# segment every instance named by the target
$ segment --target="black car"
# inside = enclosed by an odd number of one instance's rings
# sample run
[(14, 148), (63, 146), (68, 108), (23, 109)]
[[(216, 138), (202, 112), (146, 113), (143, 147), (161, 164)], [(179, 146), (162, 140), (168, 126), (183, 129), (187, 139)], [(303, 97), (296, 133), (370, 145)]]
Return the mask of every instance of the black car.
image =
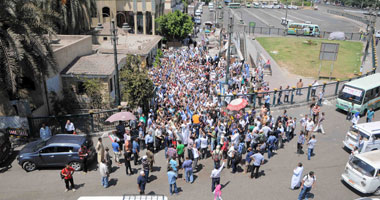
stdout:
[(92, 160), (96, 157), (96, 153), (91, 139), (84, 136), (79, 135), (63, 134), (59, 134), (53, 136), (46, 140), (41, 139), (30, 143), (25, 146), (19, 153), (17, 157), (18, 162), (24, 170), (28, 171), (32, 171), (39, 167), (62, 167), (69, 163), (76, 171), (81, 170), (82, 166), (82, 161), (79, 156), (78, 152), (82, 144), (88, 148), (88, 161)]

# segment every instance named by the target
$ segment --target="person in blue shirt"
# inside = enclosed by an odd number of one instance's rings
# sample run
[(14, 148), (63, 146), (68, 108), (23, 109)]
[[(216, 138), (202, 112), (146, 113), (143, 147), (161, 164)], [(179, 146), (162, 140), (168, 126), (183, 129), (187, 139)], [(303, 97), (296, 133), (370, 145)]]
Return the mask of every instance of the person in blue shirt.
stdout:
[(154, 143), (154, 137), (153, 139), (152, 133), (150, 130), (147, 135), (145, 137), (145, 144), (147, 145), (147, 149), (151, 151), (152, 152), (154, 152), (154, 145), (153, 141)]
[(168, 177), (170, 195), (173, 195), (173, 193), (178, 194), (176, 182), (177, 176), (177, 174), (170, 166), (169, 169), (167, 173)]
[(172, 168), (174, 172), (177, 172), (177, 160), (176, 162), (173, 158), (169, 158), (169, 162), (170, 168)]
[(44, 140), (47, 140), (50, 136), (51, 138), (51, 131), (49, 127), (44, 124), (43, 123), (40, 129), (40, 138)]
[(135, 138), (134, 139), (132, 145), (132, 150), (134, 157), (134, 164), (135, 166), (138, 165), (139, 161), (138, 163), (140, 148), (138, 140), (138, 137), (137, 137)]
[(258, 178), (258, 174), (260, 166), (264, 163), (264, 158), (262, 154), (258, 151), (256, 153), (251, 156), (251, 157), (253, 160), (253, 165), (251, 173), (251, 179), (255, 176), (256, 180)]
[(245, 167), (245, 172), (243, 173), (248, 173), (252, 159), (251, 156), (255, 153), (253, 152), (251, 147), (249, 147), (247, 151), (246, 158), (245, 157), (245, 162), (246, 166)]
[(186, 158), (186, 159), (182, 165), (182, 167), (185, 171), (185, 178), (186, 182), (194, 183), (193, 182), (194, 178), (193, 177), (192, 160), (187, 157)]
[(269, 112), (270, 110), (270, 97), (269, 93), (266, 93), (264, 97), (265, 102), (265, 106), (268, 110)]
[(368, 110), (366, 114), (367, 114), (366, 122), (369, 123), (367, 122), (372, 122), (373, 116), (374, 118), (374, 113), (375, 113), (373, 109), (374, 108), (372, 108)]
[(116, 140), (115, 139), (112, 143), (112, 148), (114, 152), (115, 162), (119, 164), (117, 165), (121, 165), (120, 160), (120, 146)]
[(267, 140), (267, 142), (266, 142), (268, 146), (268, 158), (269, 160), (272, 155), (272, 152), (274, 148), (277, 141), (277, 138), (271, 133)]
[(140, 174), (137, 179), (138, 188), (140, 195), (146, 194), (145, 193), (145, 188), (147, 181), (147, 179), (143, 170), (142, 172), (141, 170)]

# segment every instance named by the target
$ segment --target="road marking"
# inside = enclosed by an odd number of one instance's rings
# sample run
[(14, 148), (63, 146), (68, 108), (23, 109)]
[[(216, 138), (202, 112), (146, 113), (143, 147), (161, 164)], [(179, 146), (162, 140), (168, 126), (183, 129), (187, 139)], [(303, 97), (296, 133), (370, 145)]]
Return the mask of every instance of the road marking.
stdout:
[[(296, 17), (290, 14), (289, 15), (289, 10), (288, 13), (288, 19), (290, 15), (291, 19), (292, 18), (296, 19), (302, 22), (307, 21), (307, 20)], [(276, 12), (280, 14), (284, 14), (276, 10), (273, 11)]]
[[(309, 18), (313, 20), (311, 21), (318, 21), (323, 22), (325, 21), (314, 17), (311, 17), (311, 16), (298, 12), (296, 13), (299, 15), (303, 15), (303, 17)], [(295, 12), (292, 13), (295, 14)]]
[(243, 10), (245, 11), (250, 15), (256, 18), (260, 21), (264, 23), (265, 24), (270, 27), (272, 25), (265, 20), (250, 12), (245, 8)]

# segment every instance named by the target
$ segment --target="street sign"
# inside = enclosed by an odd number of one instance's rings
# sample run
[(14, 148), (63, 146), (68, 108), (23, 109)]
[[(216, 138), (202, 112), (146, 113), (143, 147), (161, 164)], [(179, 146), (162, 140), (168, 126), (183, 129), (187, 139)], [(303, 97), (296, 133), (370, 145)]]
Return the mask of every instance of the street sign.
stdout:
[(256, 23), (254, 22), (249, 22), (249, 26), (251, 27), (255, 27)]
[(320, 74), (321, 72), (322, 65), (322, 61), (333, 61), (331, 64), (330, 74), (329, 76), (329, 80), (331, 80), (332, 76), (333, 67), (334, 65), (334, 61), (336, 61), (338, 52), (339, 50), (339, 44), (337, 43), (321, 43), (321, 46), (319, 58), (321, 62), (320, 63), (319, 71), (318, 73), (318, 77), (321, 78)]
[(319, 59), (322, 60), (332, 61), (336, 61), (338, 52), (339, 50), (339, 44), (337, 43), (321, 43), (321, 46)]

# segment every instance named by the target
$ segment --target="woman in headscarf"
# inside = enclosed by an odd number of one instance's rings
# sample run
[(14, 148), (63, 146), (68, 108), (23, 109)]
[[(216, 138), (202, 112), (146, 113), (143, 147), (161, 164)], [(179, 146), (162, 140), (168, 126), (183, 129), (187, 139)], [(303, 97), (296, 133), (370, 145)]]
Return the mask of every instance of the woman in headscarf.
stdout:
[(359, 122), (360, 116), (360, 112), (356, 112), (352, 118), (351, 121), (353, 124), (354, 125), (355, 125)]

